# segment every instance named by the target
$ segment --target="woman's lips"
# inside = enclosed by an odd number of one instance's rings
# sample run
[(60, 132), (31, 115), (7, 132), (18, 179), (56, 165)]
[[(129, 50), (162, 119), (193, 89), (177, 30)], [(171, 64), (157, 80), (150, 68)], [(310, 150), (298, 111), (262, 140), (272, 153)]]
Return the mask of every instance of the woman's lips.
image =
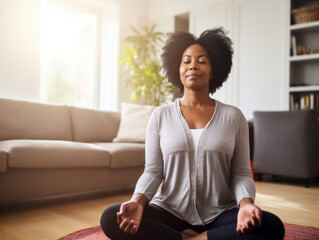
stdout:
[(186, 75), (186, 79), (187, 78), (191, 80), (196, 79), (200, 77), (200, 75), (196, 74), (188, 74), (190, 75)]

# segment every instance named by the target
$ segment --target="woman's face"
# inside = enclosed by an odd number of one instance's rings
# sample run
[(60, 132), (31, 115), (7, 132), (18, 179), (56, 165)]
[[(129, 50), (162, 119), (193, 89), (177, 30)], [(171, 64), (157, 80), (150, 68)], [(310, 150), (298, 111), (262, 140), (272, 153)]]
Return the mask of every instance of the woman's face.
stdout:
[(209, 82), (212, 75), (211, 72), (211, 66), (207, 51), (201, 45), (197, 44), (193, 44), (186, 49), (183, 54), (180, 66), (180, 78), (184, 86), (184, 88), (188, 88), (194, 90), (199, 90), (205, 88), (209, 91)]

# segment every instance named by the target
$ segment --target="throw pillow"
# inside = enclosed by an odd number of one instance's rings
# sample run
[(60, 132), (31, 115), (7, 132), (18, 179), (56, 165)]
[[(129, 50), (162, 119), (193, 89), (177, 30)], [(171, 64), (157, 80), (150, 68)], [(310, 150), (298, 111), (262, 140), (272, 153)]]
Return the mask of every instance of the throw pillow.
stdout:
[(156, 107), (147, 105), (141, 105), (129, 103), (121, 103), (121, 119), (119, 129), (117, 135), (117, 137), (113, 139), (113, 142), (137, 142), (144, 143), (146, 136), (146, 132), (148, 121), (152, 113)]

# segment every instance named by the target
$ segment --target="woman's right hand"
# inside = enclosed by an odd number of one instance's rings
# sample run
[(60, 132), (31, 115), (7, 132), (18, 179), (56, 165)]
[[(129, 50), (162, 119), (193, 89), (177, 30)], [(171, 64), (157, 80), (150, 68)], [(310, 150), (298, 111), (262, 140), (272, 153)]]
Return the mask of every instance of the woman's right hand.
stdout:
[(132, 200), (129, 201), (122, 204), (120, 210), (117, 214), (117, 223), (119, 224), (119, 228), (125, 232), (126, 233), (134, 234), (138, 231), (142, 217), (145, 204), (144, 202), (138, 201), (132, 199)]

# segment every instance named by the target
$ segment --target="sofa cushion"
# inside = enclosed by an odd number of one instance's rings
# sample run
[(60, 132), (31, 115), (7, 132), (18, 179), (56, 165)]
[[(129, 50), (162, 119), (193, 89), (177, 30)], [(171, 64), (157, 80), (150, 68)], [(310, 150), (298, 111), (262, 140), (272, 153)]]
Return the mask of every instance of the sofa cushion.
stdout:
[(111, 142), (116, 135), (119, 127), (120, 121), (120, 113), (116, 112), (96, 111), (98, 110), (87, 109), (74, 107), (70, 107), (72, 125), (73, 135), (73, 140), (81, 142)]
[(110, 164), (110, 154), (104, 149), (94, 144), (52, 140), (9, 140), (0, 142), (0, 151), (6, 151), (8, 155), (8, 168), (69, 168), (92, 167), (108, 167)]
[(142, 105), (127, 103), (122, 103), (121, 108), (121, 117), (120, 126), (118, 131), (117, 136), (112, 142), (130, 142), (145, 143), (147, 125), (150, 117), (152, 113), (156, 107), (154, 106)]
[(39, 139), (62, 140), (72, 140), (71, 123), (69, 109), (67, 106), (63, 106), (37, 103), (6, 99), (0, 99), (0, 140), (17, 139)]
[(3, 151), (0, 151), (0, 173), (3, 172), (5, 172), (7, 169), (7, 153)]
[(139, 143), (94, 143), (97, 145), (102, 147), (107, 150), (110, 154), (110, 168), (122, 168), (129, 167), (144, 166), (145, 162), (145, 144)]

